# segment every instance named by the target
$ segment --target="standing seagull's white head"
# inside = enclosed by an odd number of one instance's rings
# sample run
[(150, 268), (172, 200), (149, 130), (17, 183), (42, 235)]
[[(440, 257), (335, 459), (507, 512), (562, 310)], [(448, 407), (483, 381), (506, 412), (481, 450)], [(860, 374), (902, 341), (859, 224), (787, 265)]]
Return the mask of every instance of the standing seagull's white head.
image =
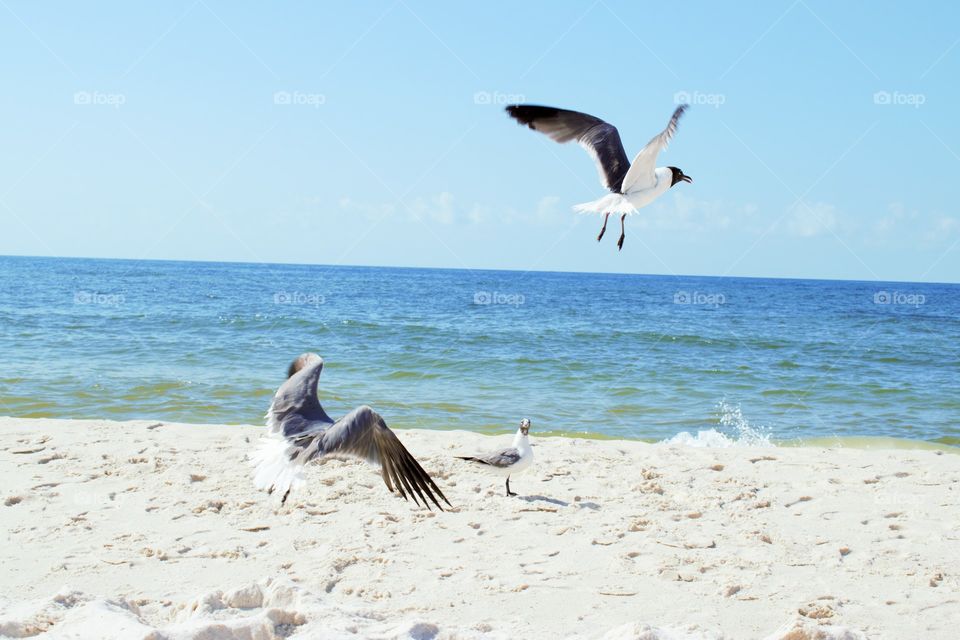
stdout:
[(523, 418), (520, 423), (519, 430), (520, 433), (525, 436), (528, 435), (531, 424), (530, 420), (526, 418)]

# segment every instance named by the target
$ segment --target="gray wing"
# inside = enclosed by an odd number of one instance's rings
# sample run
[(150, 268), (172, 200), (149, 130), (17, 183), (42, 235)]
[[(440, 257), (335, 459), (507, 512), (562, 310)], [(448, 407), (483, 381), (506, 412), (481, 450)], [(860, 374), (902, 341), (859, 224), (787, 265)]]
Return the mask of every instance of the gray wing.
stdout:
[(519, 451), (515, 448), (506, 448), (492, 453), (477, 456), (461, 457), (463, 459), (478, 462), (500, 468), (506, 468), (516, 463), (521, 457)]
[(326, 413), (322, 407), (317, 394), (318, 381), (323, 367), (323, 359), (315, 353), (306, 353), (297, 358), (290, 366), (288, 379), (281, 385), (275, 394), (267, 416), (268, 426), (271, 432), (281, 434), (285, 437), (291, 438), (330, 424), (334, 422)]
[(630, 164), (624, 149), (617, 129), (612, 125), (596, 117), (583, 113), (550, 107), (534, 105), (511, 105), (505, 108), (509, 115), (520, 123), (545, 134), (555, 141), (561, 143), (576, 140), (593, 158), (596, 163), (601, 180), (605, 187), (615, 193), (619, 193)]
[(657, 157), (660, 151), (665, 150), (676, 133), (680, 119), (689, 106), (683, 103), (674, 112), (665, 129), (651, 139), (648, 143), (635, 157), (633, 163), (627, 172), (622, 182), (622, 188), (624, 193), (629, 191), (650, 188), (656, 184), (655, 170)]
[(361, 406), (342, 418), (318, 436), (318, 451), (313, 455), (342, 454), (357, 457), (380, 466), (383, 480), (390, 491), (394, 491), (394, 485), (405, 500), (409, 494), (419, 506), (421, 500), (424, 506), (430, 508), (424, 494), (442, 511), (436, 496), (450, 504), (436, 484), (402, 444), (380, 415), (367, 406)]

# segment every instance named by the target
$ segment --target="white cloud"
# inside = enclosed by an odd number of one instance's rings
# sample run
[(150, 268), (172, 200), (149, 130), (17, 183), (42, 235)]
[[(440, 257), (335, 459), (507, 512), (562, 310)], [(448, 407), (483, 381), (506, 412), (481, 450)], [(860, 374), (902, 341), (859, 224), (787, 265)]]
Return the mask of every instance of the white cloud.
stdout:
[(475, 203), (471, 209), (467, 213), (466, 218), (473, 224), (481, 224), (489, 218), (490, 213), (487, 207)]
[(901, 243), (908, 238), (913, 242), (935, 243), (946, 240), (952, 235), (960, 232), (960, 221), (957, 217), (937, 212), (925, 214), (916, 209), (909, 208), (901, 202), (896, 201), (888, 204), (886, 213), (875, 220), (870, 227), (870, 232), (867, 239), (870, 244), (881, 245), (891, 242)]
[(786, 226), (789, 233), (795, 236), (806, 238), (815, 237), (836, 229), (837, 223), (836, 206), (823, 202), (809, 203), (799, 202), (792, 207), (786, 221)]
[(559, 196), (544, 196), (539, 201), (536, 208), (536, 217), (538, 221), (547, 222), (555, 218), (560, 213), (557, 211), (560, 200)]
[[(393, 215), (396, 210), (396, 206), (392, 203), (363, 203), (357, 202), (348, 197), (344, 196), (338, 200), (338, 205), (341, 210), (359, 214), (369, 220), (379, 220), (387, 216)], [(312, 202), (309, 204), (321, 204), (318, 202)]]
[(879, 240), (893, 232), (901, 230), (903, 223), (915, 221), (918, 216), (918, 211), (914, 209), (908, 210), (902, 202), (892, 202), (888, 205), (886, 214), (876, 219), (871, 228), (872, 235), (874, 240)]
[[(565, 216), (574, 215), (564, 208), (559, 197), (550, 195), (541, 197), (534, 206), (520, 211), (513, 207), (502, 207), (476, 202), (468, 205), (459, 203), (451, 192), (441, 192), (433, 195), (419, 196), (402, 203), (374, 203), (357, 201), (347, 195), (342, 197), (336, 202), (341, 210), (356, 213), (372, 220), (378, 220), (386, 216), (401, 215), (410, 219), (446, 225), (465, 223), (476, 225), (491, 223), (509, 225), (521, 222), (531, 224), (554, 224), (564, 221)], [(317, 206), (322, 204), (321, 198), (317, 197), (302, 200), (306, 204)]]
[(927, 239), (933, 241), (944, 239), (944, 238), (960, 231), (960, 221), (958, 218), (937, 213), (932, 221), (931, 228), (927, 233)]
[(720, 231), (728, 229), (747, 229), (752, 231), (756, 230), (757, 224), (756, 215), (758, 208), (755, 204), (749, 203), (737, 205), (719, 200), (702, 200), (679, 192), (672, 195), (672, 203), (662, 201), (642, 210), (634, 217), (636, 225), (643, 229), (653, 229), (667, 231), (678, 231), (698, 233)]
[(441, 224), (448, 225), (453, 223), (455, 219), (454, 198), (452, 194), (448, 192), (443, 192), (429, 197), (418, 197), (407, 205), (407, 209), (412, 213), (415, 218), (431, 221)]

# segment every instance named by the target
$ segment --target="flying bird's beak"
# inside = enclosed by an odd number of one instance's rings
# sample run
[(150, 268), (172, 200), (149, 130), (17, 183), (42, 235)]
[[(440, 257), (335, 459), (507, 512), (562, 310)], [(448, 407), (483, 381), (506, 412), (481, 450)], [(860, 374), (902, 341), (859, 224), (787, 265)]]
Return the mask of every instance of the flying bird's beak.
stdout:
[(683, 175), (682, 177), (681, 175), (681, 180), (688, 183), (692, 183), (693, 181), (691, 177), (687, 175)]

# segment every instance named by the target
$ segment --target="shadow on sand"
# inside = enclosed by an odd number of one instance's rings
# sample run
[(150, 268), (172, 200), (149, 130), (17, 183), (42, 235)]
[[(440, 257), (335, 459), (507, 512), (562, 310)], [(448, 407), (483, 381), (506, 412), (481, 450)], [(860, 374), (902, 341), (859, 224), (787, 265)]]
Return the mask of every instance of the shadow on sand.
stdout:
[[(565, 501), (540, 495), (531, 495), (527, 496), (518, 496), (518, 499), (531, 503), (540, 502), (545, 502), (551, 504), (565, 507), (570, 505), (570, 503)], [(600, 505), (594, 502), (576, 502), (575, 505), (580, 508), (585, 508), (593, 510), (600, 510)]]

